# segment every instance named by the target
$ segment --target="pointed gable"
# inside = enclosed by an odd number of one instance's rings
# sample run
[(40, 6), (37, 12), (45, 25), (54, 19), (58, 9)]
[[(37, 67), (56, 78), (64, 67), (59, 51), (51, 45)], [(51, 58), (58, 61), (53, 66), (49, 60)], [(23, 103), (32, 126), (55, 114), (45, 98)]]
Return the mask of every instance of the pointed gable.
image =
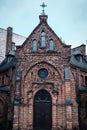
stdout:
[(61, 52), (61, 54), (64, 47), (66, 51), (66, 47), (69, 47), (70, 50), (70, 46), (67, 45), (62, 42), (61, 40), (52, 29), (48, 24), (47, 21), (48, 16), (46, 15), (41, 15), (39, 16), (40, 22), (38, 25), (32, 32), (23, 44), (22, 46), (17, 46), (17, 50), (20, 50), (20, 52), (22, 48), (24, 52), (27, 53), (34, 53), (32, 52), (41, 53), (56, 52)]

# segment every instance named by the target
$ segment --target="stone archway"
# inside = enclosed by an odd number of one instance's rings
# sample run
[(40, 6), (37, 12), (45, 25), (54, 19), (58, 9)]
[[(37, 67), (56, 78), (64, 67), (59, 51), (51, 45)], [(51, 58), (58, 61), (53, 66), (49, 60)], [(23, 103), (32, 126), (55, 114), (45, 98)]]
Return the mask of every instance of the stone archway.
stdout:
[(52, 100), (50, 94), (45, 90), (41, 90), (37, 92), (34, 98), (34, 105), (33, 110), (34, 108), (34, 113), (33, 124), (34, 130), (51, 130), (52, 128)]

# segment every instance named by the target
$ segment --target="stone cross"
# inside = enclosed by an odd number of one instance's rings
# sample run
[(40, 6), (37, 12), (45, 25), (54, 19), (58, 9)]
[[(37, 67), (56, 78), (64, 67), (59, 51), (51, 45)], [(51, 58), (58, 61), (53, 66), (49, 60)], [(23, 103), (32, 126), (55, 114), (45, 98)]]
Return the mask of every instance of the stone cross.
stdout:
[(43, 8), (42, 13), (42, 15), (45, 15), (45, 10), (44, 9), (47, 5), (46, 6), (44, 2), (43, 1), (42, 5), (39, 5)]

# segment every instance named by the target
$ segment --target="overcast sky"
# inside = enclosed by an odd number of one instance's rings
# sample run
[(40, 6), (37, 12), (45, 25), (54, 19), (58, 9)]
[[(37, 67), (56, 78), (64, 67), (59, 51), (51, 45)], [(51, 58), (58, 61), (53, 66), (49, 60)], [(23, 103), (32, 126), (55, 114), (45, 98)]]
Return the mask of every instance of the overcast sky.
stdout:
[(47, 6), (45, 12), (48, 16), (48, 22), (49, 26), (53, 29), (58, 36), (59, 37), (61, 37), (63, 41), (67, 44), (72, 45), (72, 47), (75, 47), (82, 44), (86, 44), (87, 36), (87, 0), (0, 0), (0, 28), (8, 29), (6, 28), (9, 26), (11, 26), (13, 28), (13, 32), (17, 34), (24, 35), (22, 36), (28, 37), (29, 35), (33, 30), (39, 23), (39, 15), (41, 14), (42, 10), (42, 9), (40, 6), (44, 1)]

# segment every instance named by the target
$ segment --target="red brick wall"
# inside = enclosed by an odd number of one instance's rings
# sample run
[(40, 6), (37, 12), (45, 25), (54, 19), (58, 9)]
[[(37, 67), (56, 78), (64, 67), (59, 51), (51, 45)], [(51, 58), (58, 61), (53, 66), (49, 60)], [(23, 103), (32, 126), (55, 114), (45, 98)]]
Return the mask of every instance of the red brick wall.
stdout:
[[(14, 116), (14, 130), (17, 129), (19, 123), (20, 130), (24, 130), (33, 129), (33, 105), (34, 97), (37, 92), (42, 89), (44, 89), (49, 92), (52, 98), (52, 126), (53, 130), (58, 130), (56, 129), (63, 128), (72, 129), (72, 127), (75, 123), (77, 127), (78, 125), (78, 114), (75, 113), (79, 110), (77, 110), (76, 96), (75, 89), (75, 83), (74, 78), (70, 72), (70, 78), (71, 76), (72, 80), (65, 81), (64, 76), (64, 68), (66, 67), (70, 68), (70, 55), (71, 50), (70, 46), (68, 46), (64, 45), (61, 41), (51, 29), (45, 22), (42, 22), (31, 34), (27, 39), (24, 44), (20, 47), (17, 47), (16, 55), (17, 61), (17, 69), (19, 66), (22, 70), (21, 89), (19, 93), (21, 93), (21, 105), (19, 106), (15, 106), (15, 110), (18, 109), (20, 109), (19, 115), (17, 112)], [(43, 83), (39, 85), (34, 83), (37, 82), (42, 82), (37, 73), (40, 68), (45, 68), (47, 69), (49, 73), (47, 78), (43, 81), (50, 84), (43, 84)], [(44, 30), (46, 34), (46, 48), (40, 48), (40, 40), (41, 32)], [(49, 46), (49, 40), (52, 39), (53, 39), (55, 44), (55, 52), (48, 52)], [(36, 52), (32, 52), (32, 43), (33, 39), (36, 39), (38, 42), (38, 51)], [(66, 107), (65, 101), (66, 97), (70, 97), (73, 105), (67, 106)], [(58, 90), (58, 94), (53, 92), (54, 88), (56, 90)], [(32, 90), (32, 93), (28, 94), (27, 92)], [(16, 86), (18, 86), (18, 82), (17, 81)], [(19, 122), (17, 122), (17, 120), (19, 117)], [(69, 119), (66, 118), (67, 114)], [(17, 90), (16, 93), (18, 93)], [(16, 124), (15, 122), (16, 119)], [(16, 125), (16, 129), (15, 127)]]

